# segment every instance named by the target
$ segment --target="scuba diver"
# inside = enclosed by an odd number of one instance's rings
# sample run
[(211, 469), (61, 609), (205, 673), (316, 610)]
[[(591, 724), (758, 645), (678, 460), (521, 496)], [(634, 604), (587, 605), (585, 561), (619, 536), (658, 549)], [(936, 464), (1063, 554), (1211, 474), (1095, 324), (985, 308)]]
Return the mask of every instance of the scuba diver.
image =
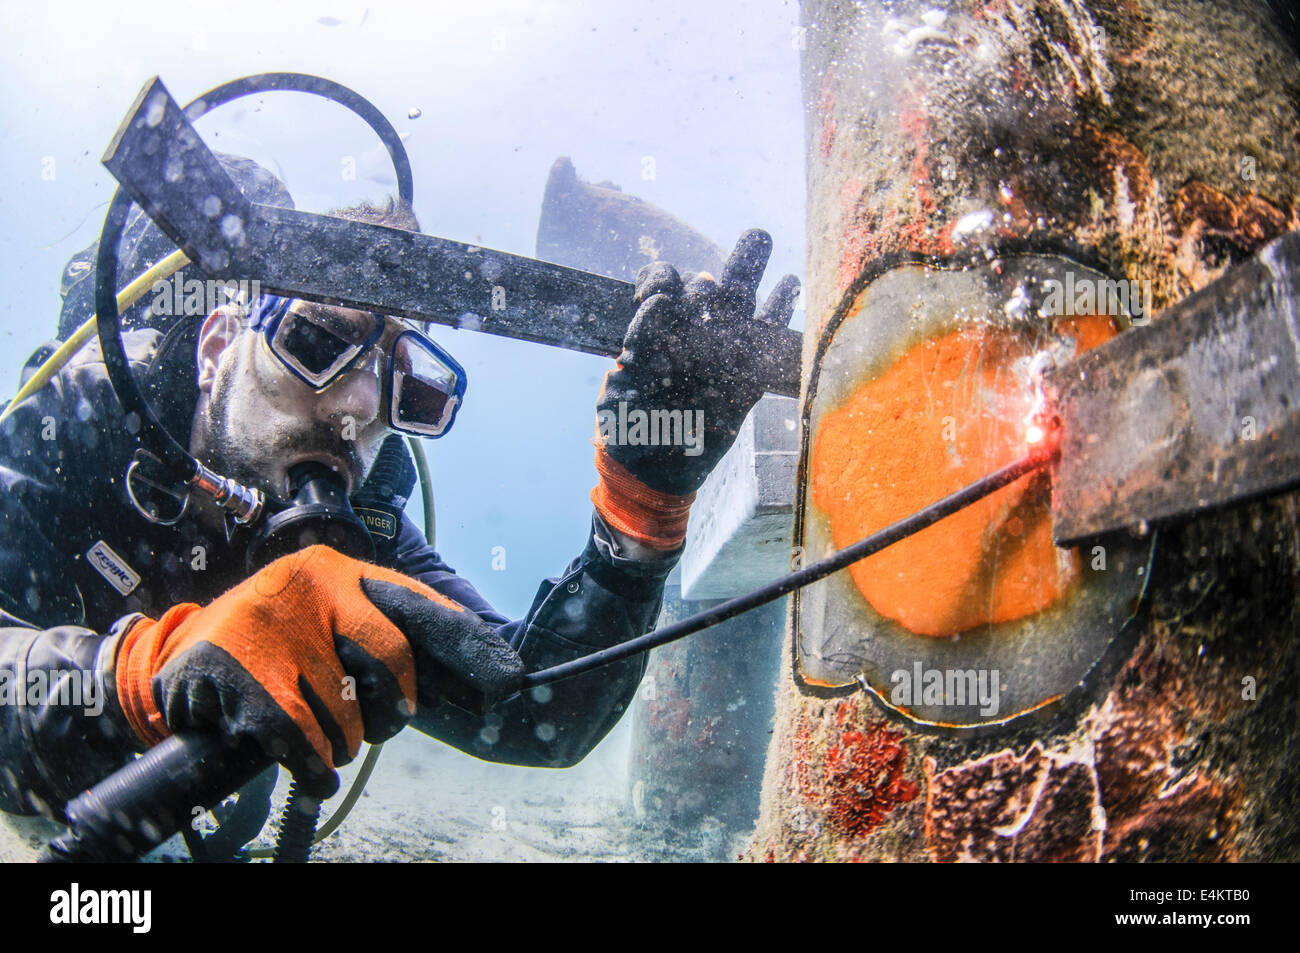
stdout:
[[(767, 234), (753, 229), (743, 236), (719, 277), (681, 275), (665, 262), (641, 269), (622, 353), (596, 401), (600, 420), (655, 410), (703, 420), (702, 440), (654, 445), (615, 432), (597, 440), (594, 507), (588, 544), (558, 577), (543, 581), (524, 619), (507, 620), (446, 564), (403, 511), (414, 484), (414, 468), (400, 435), (435, 438), (449, 432), (466, 391), (465, 372), (417, 321), (266, 295), (220, 304), (202, 317), (160, 314), (156, 296), (123, 311), (124, 342), (137, 380), (168, 431), (211, 468), (285, 500), (310, 473), (327, 467), (373, 530), (373, 563), (317, 543), (249, 568), (250, 532), (216, 509), (150, 477), (138, 424), (116, 401), (97, 341), (88, 342), (40, 389), (5, 409), (0, 446), (0, 809), (63, 820), (66, 802), (173, 733), (199, 729), (254, 741), (313, 797), (329, 797), (340, 786), (336, 768), (357, 756), (361, 742), (382, 743), (408, 724), (482, 760), (557, 768), (576, 764), (612, 729), (632, 699), (647, 662), (640, 655), (573, 678), (520, 692), (522, 675), (632, 639), (653, 627), (667, 577), (681, 555), (693, 495), (732, 443), (761, 390), (743, 370), (750, 359), (742, 347), (720, 354), (699, 345), (704, 324), (789, 323), (799, 283), (787, 276), (760, 308), (755, 297), (771, 248)], [(121, 243), (118, 288), (175, 248), (147, 217), (134, 208)], [(70, 262), (63, 282), (62, 340), (92, 311), (94, 247)], [(292, 207), (284, 185), (252, 161), (223, 155), (220, 160), (250, 199)], [(410, 207), (390, 200), (387, 208), (363, 205), (334, 215), (418, 232)], [(24, 381), (54, 352), (47, 344), (27, 362)]]

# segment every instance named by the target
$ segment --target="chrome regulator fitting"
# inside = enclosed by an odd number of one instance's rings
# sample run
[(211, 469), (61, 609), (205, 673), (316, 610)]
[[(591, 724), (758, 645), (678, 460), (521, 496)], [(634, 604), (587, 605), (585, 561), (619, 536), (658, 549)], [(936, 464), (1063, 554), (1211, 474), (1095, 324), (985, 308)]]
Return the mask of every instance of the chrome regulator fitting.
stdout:
[(261, 490), (244, 486), (233, 479), (222, 476), (198, 462), (195, 472), (188, 482), (193, 489), (206, 496), (231, 515), (237, 524), (248, 525), (257, 522), (264, 510), (265, 496)]

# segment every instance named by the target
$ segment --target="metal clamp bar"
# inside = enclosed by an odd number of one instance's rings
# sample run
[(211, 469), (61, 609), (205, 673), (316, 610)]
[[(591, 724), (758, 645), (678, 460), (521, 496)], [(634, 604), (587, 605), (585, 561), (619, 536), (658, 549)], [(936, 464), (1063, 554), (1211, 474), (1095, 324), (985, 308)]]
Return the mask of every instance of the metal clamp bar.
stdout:
[[(632, 283), (516, 255), (403, 230), (249, 202), (199, 137), (186, 115), (156, 78), (146, 88), (113, 139), (103, 161), (132, 197), (201, 270), (216, 280), (258, 280), (264, 291), (330, 304), (370, 310), (616, 358), (634, 312)], [(740, 343), (717, 331), (714, 352), (724, 354), (743, 345), (754, 362), (753, 378), (771, 392), (793, 397), (799, 394), (802, 339), (798, 331), (757, 323)]]

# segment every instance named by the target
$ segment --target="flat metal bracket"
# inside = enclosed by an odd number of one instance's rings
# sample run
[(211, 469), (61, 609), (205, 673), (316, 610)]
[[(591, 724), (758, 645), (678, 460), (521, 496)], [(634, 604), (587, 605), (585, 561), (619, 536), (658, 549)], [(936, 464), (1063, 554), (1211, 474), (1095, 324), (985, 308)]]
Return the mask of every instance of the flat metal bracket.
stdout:
[(1269, 244), (1255, 257), (1159, 314), (1151, 324), (1134, 328), (1047, 375), (1063, 425), (1059, 460), (1053, 482), (1054, 537), (1062, 547), (1108, 531), (1185, 516), (1198, 511), (1300, 486), (1300, 331), (1297, 314), (1300, 297), (1300, 232), (1289, 232)]
[[(102, 161), (132, 197), (205, 274), (217, 280), (258, 280), (263, 291), (468, 329), (616, 358), (635, 310), (631, 283), (516, 255), (403, 230), (249, 202), (198, 135), (184, 112), (156, 76), (145, 86), (109, 146)], [(797, 397), (800, 384), (801, 335), (796, 331), (755, 322), (745, 333), (743, 357), (731, 371), (750, 374), (770, 392)], [(720, 355), (737, 353), (737, 342), (718, 336), (713, 349)]]

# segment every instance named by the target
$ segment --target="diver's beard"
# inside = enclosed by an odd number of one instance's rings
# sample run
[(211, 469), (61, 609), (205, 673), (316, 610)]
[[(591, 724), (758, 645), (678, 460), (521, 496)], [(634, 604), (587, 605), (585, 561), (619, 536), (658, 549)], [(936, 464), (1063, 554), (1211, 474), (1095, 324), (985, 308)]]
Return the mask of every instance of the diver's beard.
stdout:
[(314, 422), (308, 429), (274, 434), (268, 451), (258, 456), (251, 456), (249, 443), (234, 431), (227, 405), (221, 399), (213, 399), (208, 408), (210, 425), (204, 453), (205, 463), (222, 475), (232, 478), (249, 487), (255, 487), (272, 497), (287, 499), (287, 488), (278, 478), (273, 463), (292, 461), (315, 454), (330, 454), (343, 462), (352, 481), (352, 492), (359, 488), (367, 469), (354, 442), (342, 440), (327, 423)]
[(240, 446), (230, 439), (230, 435), (225, 430), (218, 430), (210, 434), (210, 441), (205, 453), (204, 463), (223, 476), (231, 478), (246, 486), (259, 489), (268, 495), (277, 496), (283, 495), (283, 487), (276, 488), (271, 477), (258, 471), (253, 465), (242, 456)]
[(283, 488), (277, 490), (270, 475), (261, 473), (245, 455), (243, 442), (237, 440), (230, 427), (230, 418), (223, 400), (213, 399), (208, 406), (209, 426), (202, 455), (204, 463), (223, 476), (231, 478), (246, 486), (257, 488), (268, 494), (279, 496)]

